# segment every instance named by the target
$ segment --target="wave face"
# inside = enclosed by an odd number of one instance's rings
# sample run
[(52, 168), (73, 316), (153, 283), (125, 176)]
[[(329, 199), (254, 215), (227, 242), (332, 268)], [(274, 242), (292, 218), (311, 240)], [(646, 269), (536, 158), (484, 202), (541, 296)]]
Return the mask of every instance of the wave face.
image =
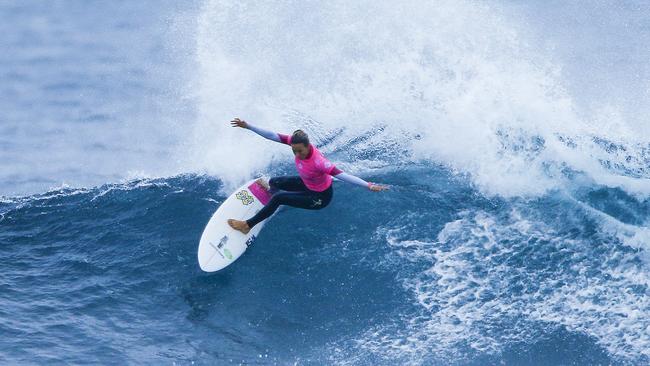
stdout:
[(535, 199), (489, 199), (446, 170), (429, 168), (370, 177), (395, 184), (393, 191), (384, 195), (361, 192), (337, 182), (333, 204), (323, 211), (286, 210), (274, 217), (255, 243), (234, 266), (212, 275), (199, 271), (195, 251), (204, 225), (225, 197), (219, 194), (222, 182), (202, 176), (184, 176), (83, 189), (65, 189), (27, 197), (4, 200), (0, 206), (3, 269), (1, 358), (8, 362), (122, 363), (200, 362), (379, 364), (398, 363), (415, 364), (552, 363), (617, 364), (649, 362), (650, 355), (647, 247), (648, 229), (638, 224), (646, 220), (650, 206), (617, 189), (593, 188), (571, 197), (558, 193)]
[[(645, 47), (647, 5), (600, 1), (586, 7), (461, 1), (379, 3), (374, 1), (260, 2), (208, 0), (189, 10), (177, 6), (124, 2), (114, 9), (89, 9), (83, 2), (55, 3), (47, 12), (32, 3), (0, 5), (25, 30), (7, 44), (37, 72), (70, 66), (68, 78), (89, 84), (63, 83), (58, 72), (34, 76), (3, 55), (3, 84), (42, 92), (0, 99), (6, 114), (0, 153), (10, 162), (0, 174), (0, 255), (3, 265), (0, 300), (0, 359), (5, 363), (266, 364), (413, 365), (552, 364), (650, 364), (650, 205), (648, 124), (644, 119), (648, 69)], [(244, 256), (226, 270), (211, 274), (200, 272), (196, 258), (197, 243), (209, 218), (235, 187), (254, 175), (295, 175), (288, 149), (227, 125), (234, 115), (282, 133), (302, 127), (339, 168), (391, 187), (388, 192), (372, 193), (335, 181), (334, 201), (324, 211), (284, 210), (274, 217)], [(172, 18), (178, 34), (166, 41), (178, 49), (170, 61), (160, 48), (160, 21)], [(111, 57), (79, 36), (90, 29), (101, 35), (96, 42), (121, 50)], [(32, 148), (45, 136), (60, 137), (49, 150)], [(113, 74), (125, 75), (119, 88), (104, 83)], [(28, 107), (36, 94), (46, 118)], [(65, 56), (84, 50), (86, 57), (74, 64)], [(156, 105), (134, 107), (142, 94)], [(125, 47), (131, 34), (137, 35), (140, 47)], [(29, 133), (20, 121), (39, 120)], [(169, 87), (177, 77), (184, 87)], [(65, 182), (70, 187), (44, 189)], [(122, 15), (104, 17), (109, 10)]]

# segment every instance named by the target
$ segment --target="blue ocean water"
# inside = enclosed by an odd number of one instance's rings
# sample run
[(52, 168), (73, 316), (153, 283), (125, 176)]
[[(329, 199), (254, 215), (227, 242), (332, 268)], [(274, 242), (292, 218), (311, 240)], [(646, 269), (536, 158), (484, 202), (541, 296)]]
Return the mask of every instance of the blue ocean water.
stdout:
[[(4, 364), (60, 364), (535, 365), (650, 365), (650, 183), (647, 111), (649, 8), (645, 3), (597, 1), (579, 7), (569, 3), (441, 1), (429, 5), (418, 2), (280, 2), (184, 1), (2, 1), (0, 31), (0, 154), (4, 163), (0, 175), (0, 362)], [(217, 273), (201, 273), (195, 256), (199, 238), (211, 215), (237, 185), (258, 174), (295, 174), (290, 150), (227, 124), (235, 116), (284, 133), (302, 127), (339, 168), (392, 188), (376, 194), (336, 181), (332, 205), (321, 211), (285, 210), (274, 217), (253, 245), (235, 264)]]

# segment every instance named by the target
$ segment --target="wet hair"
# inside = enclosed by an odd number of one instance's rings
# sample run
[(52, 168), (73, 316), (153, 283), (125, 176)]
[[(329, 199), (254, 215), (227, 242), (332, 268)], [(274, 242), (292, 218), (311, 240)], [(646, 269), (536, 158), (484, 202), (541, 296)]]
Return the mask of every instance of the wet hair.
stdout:
[(309, 146), (310, 142), (309, 141), (308, 135), (303, 131), (299, 129), (299, 130), (294, 131), (291, 138), (291, 144), (297, 144), (301, 143), (305, 145), (305, 146)]

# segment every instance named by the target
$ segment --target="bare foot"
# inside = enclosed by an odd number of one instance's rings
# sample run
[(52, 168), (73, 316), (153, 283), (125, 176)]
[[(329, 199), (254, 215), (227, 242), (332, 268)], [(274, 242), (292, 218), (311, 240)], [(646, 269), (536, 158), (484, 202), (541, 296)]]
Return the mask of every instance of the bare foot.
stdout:
[(251, 230), (246, 221), (234, 220), (235, 219), (231, 219), (227, 220), (228, 223), (232, 228), (241, 232), (244, 234), (248, 234), (250, 230)]
[(270, 189), (270, 187), (267, 181), (263, 178), (260, 178), (256, 180), (256, 183), (261, 186), (264, 190), (269, 191)]

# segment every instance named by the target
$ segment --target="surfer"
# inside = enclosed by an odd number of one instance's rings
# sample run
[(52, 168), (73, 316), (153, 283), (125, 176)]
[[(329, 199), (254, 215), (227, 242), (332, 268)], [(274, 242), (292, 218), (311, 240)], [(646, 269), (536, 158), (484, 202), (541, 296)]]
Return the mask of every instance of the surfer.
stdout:
[(324, 208), (330, 203), (333, 194), (332, 183), (332, 176), (349, 183), (361, 186), (375, 192), (386, 190), (387, 186), (371, 183), (340, 170), (324, 157), (322, 153), (310, 142), (307, 134), (301, 130), (295, 130), (291, 136), (272, 132), (252, 125), (243, 120), (236, 118), (230, 122), (232, 126), (248, 129), (267, 139), (291, 146), (295, 157), (295, 164), (300, 176), (288, 177), (274, 177), (270, 179), (268, 185), (261, 179), (256, 181), (268, 191), (273, 194), (269, 203), (253, 217), (245, 221), (232, 219), (228, 219), (228, 224), (234, 229), (246, 234), (257, 224), (272, 215), (281, 204), (299, 208), (316, 210)]

